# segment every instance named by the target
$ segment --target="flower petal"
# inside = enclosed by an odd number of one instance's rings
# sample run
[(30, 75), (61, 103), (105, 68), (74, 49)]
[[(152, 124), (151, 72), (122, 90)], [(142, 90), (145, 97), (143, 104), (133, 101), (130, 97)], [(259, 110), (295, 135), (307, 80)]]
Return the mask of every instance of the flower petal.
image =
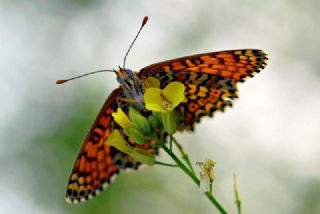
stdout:
[(146, 103), (146, 109), (151, 111), (158, 112), (165, 112), (168, 111), (164, 108), (156, 104), (148, 103)]
[(145, 79), (144, 82), (144, 86), (146, 89), (153, 88), (160, 88), (160, 82), (157, 78), (153, 77), (149, 77)]
[(185, 89), (185, 87), (182, 83), (178, 82), (174, 81), (176, 82), (172, 82), (164, 88), (163, 93), (164, 96), (169, 100), (171, 104), (168, 108), (167, 110), (171, 111), (183, 101), (185, 97), (184, 93)]
[(160, 94), (161, 94), (161, 90), (158, 88), (150, 88), (148, 89), (147, 89), (144, 95), (144, 99), (146, 107), (146, 109), (157, 112), (165, 112), (166, 110), (163, 105), (162, 98)]
[(112, 113), (112, 116), (117, 123), (123, 128), (128, 128), (132, 127), (132, 124), (127, 115), (123, 112), (121, 108), (118, 108), (117, 111), (118, 112)]

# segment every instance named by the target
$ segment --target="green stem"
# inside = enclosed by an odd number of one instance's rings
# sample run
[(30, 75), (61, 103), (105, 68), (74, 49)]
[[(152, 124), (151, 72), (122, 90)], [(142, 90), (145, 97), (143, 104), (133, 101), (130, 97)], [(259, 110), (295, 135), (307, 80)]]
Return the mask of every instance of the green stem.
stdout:
[(241, 201), (236, 201), (238, 214), (242, 214), (241, 203)]
[(213, 186), (212, 182), (210, 182), (209, 189), (210, 194), (212, 195), (212, 192)]
[(187, 164), (194, 175), (196, 174), (194, 169), (188, 156), (183, 150), (182, 146), (180, 145), (176, 139), (172, 136), (173, 141), (177, 147), (182, 157), (182, 158)]
[(177, 167), (179, 166), (175, 164), (163, 163), (165, 162), (156, 161), (155, 164), (166, 166), (173, 167)]
[[(197, 185), (199, 188), (200, 186), (200, 180), (184, 165), (174, 153), (161, 142), (160, 141), (160, 145), (165, 151), (177, 164)], [(205, 193), (205, 194), (207, 197), (218, 210), (223, 214), (227, 214), (227, 213), (217, 200), (208, 192)]]
[(239, 191), (238, 184), (237, 176), (234, 173), (234, 189), (235, 197), (235, 201), (237, 208), (238, 214), (242, 214), (241, 200)]

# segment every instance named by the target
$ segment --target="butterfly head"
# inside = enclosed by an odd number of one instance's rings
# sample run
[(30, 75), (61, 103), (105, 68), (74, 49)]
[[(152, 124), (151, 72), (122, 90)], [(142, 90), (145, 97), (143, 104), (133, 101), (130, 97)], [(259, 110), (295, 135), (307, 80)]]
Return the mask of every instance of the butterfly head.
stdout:
[(119, 67), (119, 71), (116, 71), (117, 76), (117, 80), (122, 88), (123, 88), (126, 98), (131, 99), (136, 101), (135, 104), (136, 107), (141, 110), (144, 110), (144, 104), (143, 93), (142, 82), (140, 78), (138, 77), (136, 73), (129, 69)]
[(117, 72), (116, 70), (117, 80), (121, 86), (125, 88), (125, 87), (130, 88), (135, 84), (134, 81), (134, 74), (132, 70), (128, 69), (126, 69), (119, 67), (119, 69)]

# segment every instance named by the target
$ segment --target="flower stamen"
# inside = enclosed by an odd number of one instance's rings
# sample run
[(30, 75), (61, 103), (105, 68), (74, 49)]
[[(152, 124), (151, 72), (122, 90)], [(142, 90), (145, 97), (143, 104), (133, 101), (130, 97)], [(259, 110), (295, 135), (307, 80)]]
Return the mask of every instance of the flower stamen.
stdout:
[(172, 104), (166, 96), (161, 92), (160, 91), (160, 95), (163, 100), (162, 101), (163, 105), (168, 109), (168, 108), (172, 108)]

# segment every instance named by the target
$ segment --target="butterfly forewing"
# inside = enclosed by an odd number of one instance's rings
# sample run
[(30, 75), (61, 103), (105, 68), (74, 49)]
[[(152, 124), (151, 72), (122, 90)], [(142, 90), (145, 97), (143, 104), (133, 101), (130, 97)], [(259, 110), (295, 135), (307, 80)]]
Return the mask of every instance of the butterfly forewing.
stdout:
[(235, 81), (244, 81), (246, 77), (252, 77), (256, 73), (263, 69), (266, 64), (268, 58), (266, 53), (261, 50), (255, 49), (245, 49), (241, 50), (234, 50), (215, 52), (193, 55), (166, 61), (150, 65), (142, 69), (140, 73), (141, 76), (149, 76), (162, 71), (169, 72), (179, 72), (183, 71), (192, 72), (197, 72), (220, 76), (222, 77), (231, 79)]
[(213, 116), (215, 112), (220, 111), (224, 111), (226, 107), (231, 107), (233, 100), (237, 98), (237, 89), (235, 84), (226, 79), (220, 79), (220, 81), (217, 77), (216, 87), (209, 87), (205, 85), (185, 84), (185, 97), (186, 97), (177, 109), (180, 113), (181, 116), (180, 123), (181, 130), (189, 130), (194, 131), (194, 123), (199, 123), (201, 118), (205, 116)]
[(237, 82), (243, 82), (246, 78), (251, 77), (265, 67), (268, 58), (266, 53), (261, 50), (255, 49), (245, 49), (241, 50), (233, 50), (207, 53), (188, 56), (153, 64), (142, 69), (139, 75), (143, 78), (150, 76), (158, 78), (161, 83), (161, 88), (173, 81), (178, 81), (183, 83), (186, 87), (185, 94), (185, 99), (178, 109), (181, 117), (180, 130), (194, 130), (194, 123), (198, 123), (203, 116), (212, 116), (217, 111), (224, 111), (227, 106), (232, 106), (233, 102), (238, 96)]

